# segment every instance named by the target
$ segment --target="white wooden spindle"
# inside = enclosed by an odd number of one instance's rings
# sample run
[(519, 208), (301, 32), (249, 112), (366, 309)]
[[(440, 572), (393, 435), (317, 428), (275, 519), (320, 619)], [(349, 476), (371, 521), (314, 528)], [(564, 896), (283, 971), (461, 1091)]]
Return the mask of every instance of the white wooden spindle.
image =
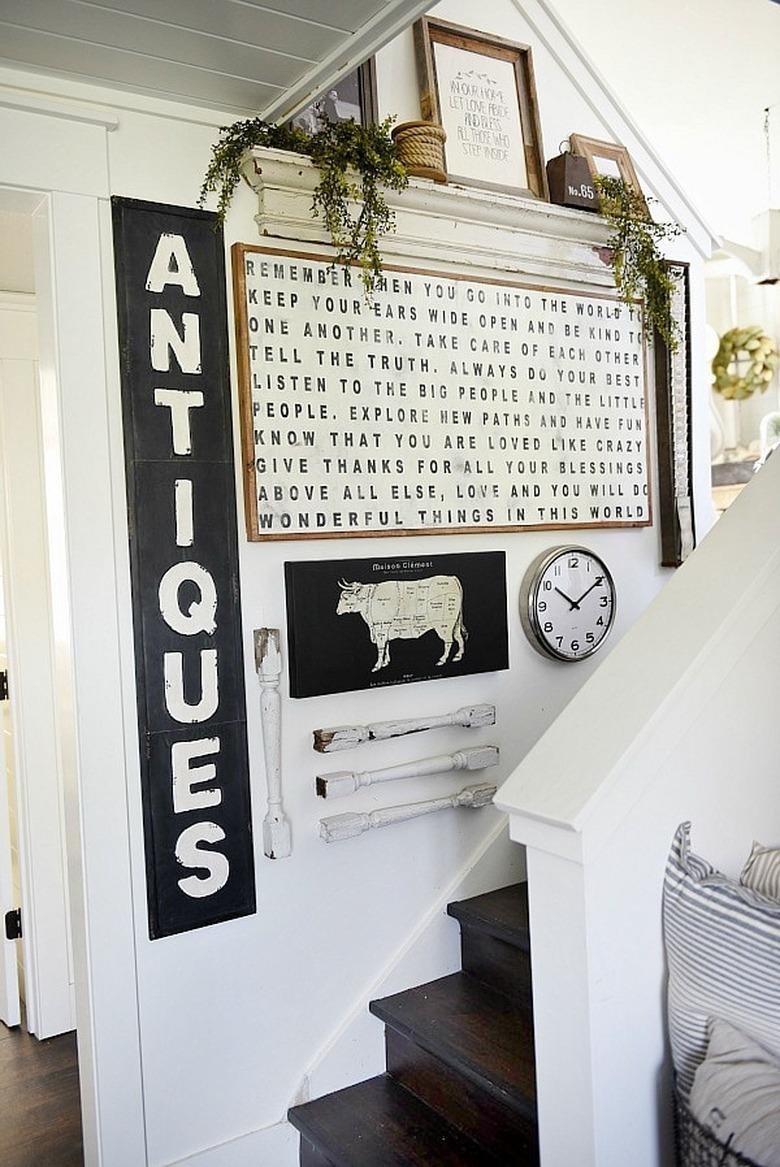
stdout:
[(346, 726), (315, 729), (313, 747), (317, 752), (328, 752), (350, 749), (365, 742), (386, 739), (438, 728), (453, 726), (465, 728), (476, 728), (495, 724), (495, 705), (483, 704), (461, 708), (443, 715), (380, 722), (362, 726)]
[(287, 857), (291, 854), (292, 846), (290, 824), (284, 813), (282, 798), (281, 759), (281, 703), (279, 687), (282, 664), (280, 648), (280, 634), (278, 629), (263, 628), (254, 631), (255, 660), (261, 691), (261, 713), (266, 771), (268, 809), (263, 824), (263, 842), (264, 854), (271, 859)]
[(373, 829), (381, 828), (450, 808), (462, 807), (477, 809), (491, 803), (497, 789), (496, 785), (486, 783), (467, 787), (452, 795), (417, 803), (397, 805), (370, 812), (340, 814), (320, 820), (320, 836), (327, 843), (353, 838)]
[(499, 760), (499, 750), (497, 746), (487, 745), (413, 761), (390, 767), (370, 771), (340, 771), (316, 776), (316, 793), (323, 798), (335, 798), (347, 796), (360, 788), (383, 782), (426, 776), (454, 771), (467, 770), (473, 771), (496, 765)]

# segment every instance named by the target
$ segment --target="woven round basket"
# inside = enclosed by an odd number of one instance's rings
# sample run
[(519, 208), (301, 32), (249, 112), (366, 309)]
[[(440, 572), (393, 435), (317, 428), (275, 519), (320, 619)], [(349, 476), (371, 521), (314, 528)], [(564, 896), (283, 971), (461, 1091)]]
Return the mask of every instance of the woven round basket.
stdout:
[(441, 126), (435, 123), (423, 121), (413, 121), (400, 124), (391, 131), (398, 157), (410, 175), (428, 178), (440, 183), (447, 183), (447, 177), (444, 154), (445, 131)]

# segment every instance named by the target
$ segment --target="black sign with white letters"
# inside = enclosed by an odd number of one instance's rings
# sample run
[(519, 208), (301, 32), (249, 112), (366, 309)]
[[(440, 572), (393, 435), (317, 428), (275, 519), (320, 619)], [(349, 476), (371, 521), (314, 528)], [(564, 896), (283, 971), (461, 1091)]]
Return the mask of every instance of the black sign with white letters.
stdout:
[(141, 767), (150, 937), (156, 939), (255, 912), (255, 894), (238, 569), (234, 470), (227, 348), (223, 237), (212, 213), (116, 198), (113, 208)]
[(402, 555), (390, 558), (290, 562), (285, 564), (288, 622), (290, 696), (305, 697), (503, 670), (509, 668), (506, 593), (506, 557), (503, 551), (434, 555)]

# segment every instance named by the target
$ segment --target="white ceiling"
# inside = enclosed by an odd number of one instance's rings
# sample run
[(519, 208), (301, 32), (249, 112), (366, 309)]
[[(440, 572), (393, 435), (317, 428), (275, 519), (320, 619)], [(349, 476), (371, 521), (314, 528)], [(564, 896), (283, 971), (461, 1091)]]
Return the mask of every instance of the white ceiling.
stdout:
[(223, 110), (278, 117), (304, 105), (342, 73), (355, 66), (410, 23), (429, 6), (424, 0), (0, 0), (0, 58), (4, 63)]

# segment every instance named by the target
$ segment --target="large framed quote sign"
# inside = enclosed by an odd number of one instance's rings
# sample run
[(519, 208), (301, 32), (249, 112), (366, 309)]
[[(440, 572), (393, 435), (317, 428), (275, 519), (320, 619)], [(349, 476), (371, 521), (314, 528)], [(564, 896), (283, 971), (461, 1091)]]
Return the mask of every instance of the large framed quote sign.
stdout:
[(515, 281), (387, 266), (377, 295), (367, 301), (355, 268), (333, 266), (329, 256), (236, 244), (233, 253), (248, 535), (253, 540), (567, 528), (644, 526), (651, 524), (645, 354), (640, 305), (625, 305), (613, 295), (531, 285)]

